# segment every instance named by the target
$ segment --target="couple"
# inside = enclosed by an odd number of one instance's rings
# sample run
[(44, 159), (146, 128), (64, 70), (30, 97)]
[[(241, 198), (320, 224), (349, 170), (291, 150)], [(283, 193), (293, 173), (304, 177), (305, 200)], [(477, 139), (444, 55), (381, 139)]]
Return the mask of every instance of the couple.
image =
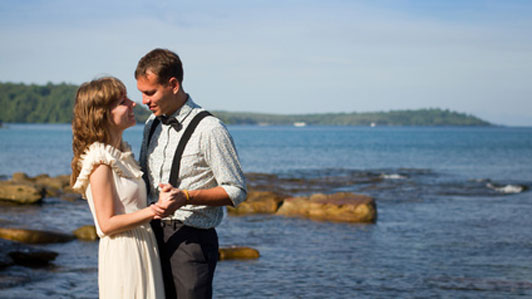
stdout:
[(72, 187), (87, 198), (99, 237), (99, 298), (212, 298), (212, 282), (218, 255), (218, 239), (215, 228), (223, 218), (223, 205), (236, 206), (246, 198), (245, 180), (232, 139), (223, 123), (198, 106), (182, 88), (183, 72), (181, 61), (175, 53), (164, 49), (154, 49), (139, 60), (135, 74), (137, 87), (142, 94), (142, 101), (154, 113), (146, 122), (140, 156), (140, 165), (135, 161), (128, 144), (122, 142), (122, 132), (135, 124), (133, 108), (136, 104), (128, 98), (125, 86), (118, 79), (111, 77), (100, 78), (83, 84), (77, 92), (72, 126), (73, 134)]

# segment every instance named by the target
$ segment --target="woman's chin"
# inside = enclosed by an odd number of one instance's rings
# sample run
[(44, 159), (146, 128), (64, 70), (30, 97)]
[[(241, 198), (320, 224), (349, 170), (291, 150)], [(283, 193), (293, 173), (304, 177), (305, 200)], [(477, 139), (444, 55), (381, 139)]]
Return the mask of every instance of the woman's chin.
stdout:
[(127, 128), (128, 128), (132, 127), (136, 125), (136, 121), (133, 117), (133, 119), (129, 121)]

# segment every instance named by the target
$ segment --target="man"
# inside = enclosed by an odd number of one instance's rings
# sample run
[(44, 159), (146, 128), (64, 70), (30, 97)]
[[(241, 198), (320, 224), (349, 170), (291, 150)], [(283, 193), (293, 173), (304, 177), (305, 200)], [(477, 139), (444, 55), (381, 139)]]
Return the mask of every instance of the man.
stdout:
[(142, 94), (143, 104), (147, 105), (153, 114), (146, 122), (141, 150), (140, 163), (145, 174), (148, 192), (148, 200), (152, 203), (157, 201), (159, 183), (172, 183), (177, 195), (163, 206), (157, 206), (168, 216), (160, 220), (152, 220), (152, 226), (158, 241), (167, 298), (212, 298), (212, 282), (218, 255), (218, 239), (215, 228), (223, 218), (223, 206), (228, 205), (235, 206), (246, 199), (246, 189), (245, 180), (231, 136), (222, 122), (215, 117), (207, 116), (200, 120), (182, 151), (180, 162), (174, 163), (174, 156), (179, 154), (176, 150), (185, 133), (189, 128), (193, 119), (203, 111), (183, 89), (183, 71), (180, 59), (175, 53), (164, 49), (154, 49), (139, 60), (135, 73), (137, 87)]

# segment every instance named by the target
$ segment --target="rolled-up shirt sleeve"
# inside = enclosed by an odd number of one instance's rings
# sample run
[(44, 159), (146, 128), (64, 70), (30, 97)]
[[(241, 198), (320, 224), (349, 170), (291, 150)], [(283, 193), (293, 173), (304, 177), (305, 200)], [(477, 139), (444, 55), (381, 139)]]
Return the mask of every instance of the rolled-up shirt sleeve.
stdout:
[(210, 167), (217, 182), (226, 192), (235, 207), (246, 199), (247, 193), (246, 180), (242, 170), (237, 151), (232, 138), (224, 124), (203, 132), (202, 137), (203, 152), (207, 163)]

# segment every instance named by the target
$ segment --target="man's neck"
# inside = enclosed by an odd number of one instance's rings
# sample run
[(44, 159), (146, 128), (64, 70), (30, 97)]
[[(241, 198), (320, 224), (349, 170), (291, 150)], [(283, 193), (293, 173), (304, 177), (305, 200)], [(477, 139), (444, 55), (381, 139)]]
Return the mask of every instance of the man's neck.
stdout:
[(179, 109), (183, 107), (188, 99), (188, 94), (180, 90), (176, 96), (176, 102), (175, 100), (176, 105), (171, 110), (166, 113), (164, 113), (168, 116), (175, 114)]

